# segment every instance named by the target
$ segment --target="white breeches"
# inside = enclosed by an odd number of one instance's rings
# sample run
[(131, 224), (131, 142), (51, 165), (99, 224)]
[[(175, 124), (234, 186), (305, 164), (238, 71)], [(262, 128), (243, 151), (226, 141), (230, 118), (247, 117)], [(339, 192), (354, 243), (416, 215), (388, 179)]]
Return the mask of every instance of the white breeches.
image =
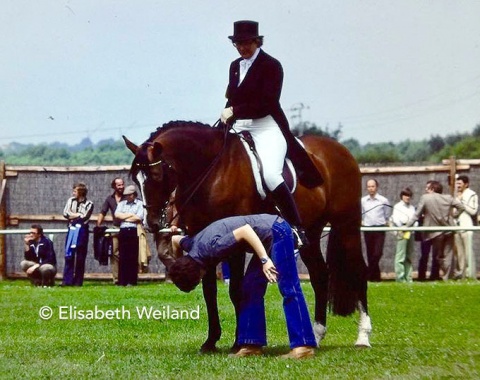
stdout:
[(284, 181), (282, 174), (284, 162), (287, 151), (287, 143), (279, 127), (270, 115), (260, 119), (246, 120), (237, 120), (232, 128), (236, 132), (247, 131), (251, 133), (253, 139), (259, 156), (262, 162), (264, 178), (267, 188), (272, 191)]

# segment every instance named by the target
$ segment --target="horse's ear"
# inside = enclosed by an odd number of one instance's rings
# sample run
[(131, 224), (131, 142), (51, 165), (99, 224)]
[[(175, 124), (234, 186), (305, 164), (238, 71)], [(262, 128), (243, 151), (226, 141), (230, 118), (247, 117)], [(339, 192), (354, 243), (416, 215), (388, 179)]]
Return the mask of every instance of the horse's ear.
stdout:
[(137, 153), (138, 146), (136, 145), (127, 138), (125, 137), (127, 136), (122, 135), (122, 137), (124, 140), (126, 146), (135, 156)]

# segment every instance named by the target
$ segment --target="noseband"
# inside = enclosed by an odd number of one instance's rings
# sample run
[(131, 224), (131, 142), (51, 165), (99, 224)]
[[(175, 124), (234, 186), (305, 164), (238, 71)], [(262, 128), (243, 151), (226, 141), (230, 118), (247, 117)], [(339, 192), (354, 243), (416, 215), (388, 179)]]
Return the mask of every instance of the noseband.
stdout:
[[(219, 161), (226, 147), (228, 131), (226, 128), (224, 134), (223, 144), (221, 149), (207, 168), (189, 187), (184, 193), (188, 195), (182, 205), (171, 218), (171, 220), (165, 222), (167, 226), (183, 211), (200, 187), (203, 184)], [(158, 165), (162, 165), (162, 169), (166, 168), (163, 172), (174, 171), (173, 166), (162, 158), (160, 158), (156, 161), (151, 163), (147, 162), (146, 163), (136, 162), (135, 163), (146, 179), (150, 168)], [(161, 219), (165, 221), (167, 214), (167, 210), (169, 206), (175, 204), (175, 198), (172, 202), (168, 199), (161, 210)], [(144, 206), (147, 210), (153, 206), (145, 204)], [(143, 193), (144, 201), (146, 202), (145, 195)], [(175, 189), (170, 189), (170, 194)], [(143, 185), (142, 187), (142, 193), (143, 191)]]

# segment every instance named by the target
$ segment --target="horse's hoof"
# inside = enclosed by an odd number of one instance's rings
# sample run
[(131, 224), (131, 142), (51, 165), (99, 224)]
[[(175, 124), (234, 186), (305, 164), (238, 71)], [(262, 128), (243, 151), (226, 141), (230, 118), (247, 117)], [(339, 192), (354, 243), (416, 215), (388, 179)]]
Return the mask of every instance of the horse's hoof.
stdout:
[(369, 338), (372, 331), (371, 318), (367, 315), (362, 317), (361, 318), (358, 331), (358, 335), (357, 340), (355, 344), (355, 347), (360, 348), (371, 348), (370, 341), (369, 343)]
[(370, 342), (369, 342), (368, 338), (366, 339), (360, 339), (360, 338), (356, 341), (355, 346), (357, 348), (371, 348)]
[(218, 351), (215, 345), (211, 346), (212, 345), (204, 345), (206, 344), (202, 345), (199, 351), (199, 354), (212, 354), (218, 352)]
[(316, 341), (318, 346), (320, 346), (321, 342), (325, 337), (327, 329), (326, 326), (325, 326), (318, 322), (315, 322), (313, 328)]
[(364, 331), (359, 331), (358, 337), (356, 342), (355, 345), (356, 348), (371, 348), (371, 346), (369, 341), (370, 331), (372, 330), (362, 330)]

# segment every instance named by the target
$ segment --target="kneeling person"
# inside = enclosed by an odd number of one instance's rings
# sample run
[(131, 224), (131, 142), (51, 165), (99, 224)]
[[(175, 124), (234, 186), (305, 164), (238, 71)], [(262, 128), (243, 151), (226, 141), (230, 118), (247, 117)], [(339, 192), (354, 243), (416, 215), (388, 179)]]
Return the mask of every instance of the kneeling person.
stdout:
[[(237, 216), (216, 221), (194, 236), (172, 236), (173, 251), (181, 249), (190, 253), (176, 260), (169, 270), (169, 275), (179, 289), (185, 292), (193, 290), (200, 282), (207, 269), (213, 267), (230, 256), (245, 251), (243, 244), (248, 243), (256, 254), (249, 265), (242, 283), (240, 308), (238, 322), (238, 343), (241, 349), (234, 355), (238, 357), (261, 354), (261, 347), (266, 345), (266, 330), (264, 298), (268, 281), (278, 283), (283, 299), (283, 304), (290, 344), (291, 352), (283, 357), (288, 358), (303, 358), (313, 356), (316, 343), (307, 307), (300, 285), (294, 254), (294, 239), (292, 229), (288, 223), (276, 215), (263, 214), (259, 215)], [(271, 247), (269, 257), (264, 246)]]
[(21, 263), (22, 270), (25, 271), (33, 284), (39, 286), (54, 286), (54, 279), (57, 272), (56, 265), (56, 256), (53, 245), (53, 242), (43, 234), (43, 228), (37, 224), (31, 225), (30, 233), (24, 236), (25, 248), (25, 259)]

